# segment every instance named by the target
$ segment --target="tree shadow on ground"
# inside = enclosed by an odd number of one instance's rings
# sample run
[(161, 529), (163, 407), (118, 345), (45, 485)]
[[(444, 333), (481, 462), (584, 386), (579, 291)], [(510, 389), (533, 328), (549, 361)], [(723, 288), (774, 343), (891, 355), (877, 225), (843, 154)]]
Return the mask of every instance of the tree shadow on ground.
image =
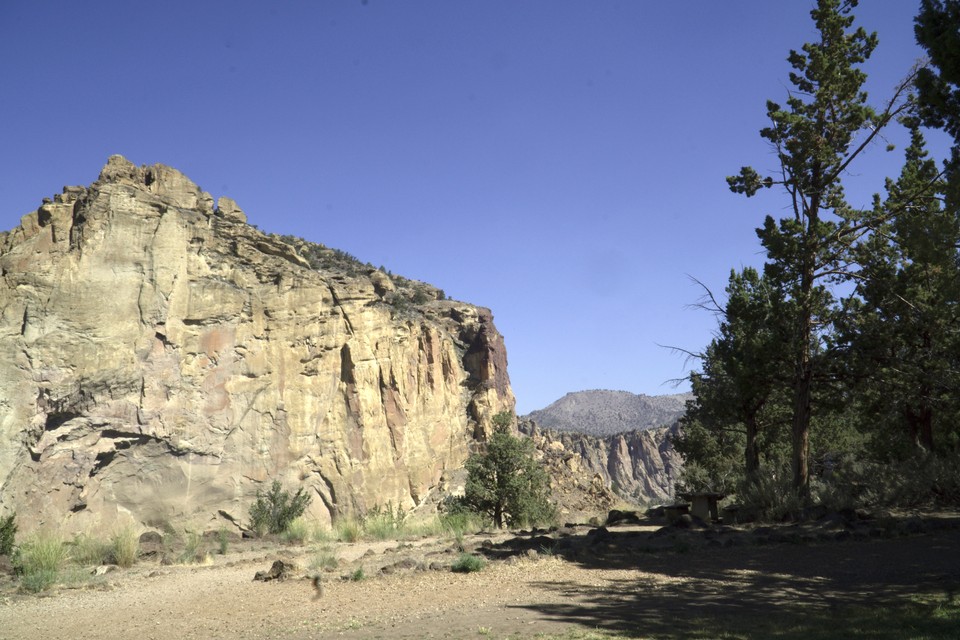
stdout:
[(585, 568), (611, 570), (599, 573), (595, 585), (540, 583), (536, 586), (557, 592), (556, 604), (516, 605), (520, 608), (535, 610), (546, 618), (638, 638), (769, 638), (813, 640), (820, 638), (960, 638), (960, 530), (954, 528), (902, 538), (835, 541), (816, 543), (686, 547), (650, 552), (637, 544), (637, 533), (609, 531), (598, 541), (587, 536), (564, 545), (560, 556)]

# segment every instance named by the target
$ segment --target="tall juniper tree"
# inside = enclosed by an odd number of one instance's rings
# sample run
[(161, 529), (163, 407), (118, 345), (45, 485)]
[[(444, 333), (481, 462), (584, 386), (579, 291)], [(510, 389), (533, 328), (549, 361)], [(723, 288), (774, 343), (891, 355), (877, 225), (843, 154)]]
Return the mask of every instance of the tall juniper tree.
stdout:
[(691, 384), (695, 397), (684, 416), (682, 433), (674, 439), (674, 444), (692, 470), (699, 469), (708, 477), (700, 479), (687, 478), (712, 489), (729, 490), (742, 477), (748, 482), (755, 480), (760, 469), (761, 457), (769, 454), (782, 419), (783, 393), (786, 382), (783, 375), (783, 362), (777, 357), (784, 339), (784, 327), (779, 320), (784, 314), (786, 302), (778, 288), (754, 268), (748, 267), (739, 272), (732, 271), (726, 290), (726, 300), (720, 303), (709, 292), (704, 306), (718, 315), (720, 324), (716, 335), (703, 354), (696, 354), (701, 361), (702, 371), (691, 374)]
[(871, 423), (872, 436), (882, 442), (881, 448), (896, 456), (906, 443), (931, 453), (935, 448), (935, 431), (947, 432), (956, 416), (956, 389), (960, 387), (960, 373), (957, 369), (958, 331), (960, 324), (960, 272), (957, 265), (957, 244), (960, 239), (960, 221), (955, 213), (943, 207), (936, 193), (943, 181), (935, 162), (928, 158), (915, 118), (905, 119), (911, 130), (911, 143), (906, 150), (906, 162), (897, 180), (888, 180), (886, 199), (877, 198), (875, 218), (882, 221), (856, 249), (861, 268), (846, 333), (850, 336), (852, 363), (866, 383), (860, 388)]
[(879, 112), (870, 107), (863, 86), (867, 76), (859, 67), (869, 58), (877, 43), (876, 34), (867, 34), (863, 28), (851, 29), (856, 0), (819, 0), (811, 15), (821, 38), (789, 53), (791, 89), (784, 105), (769, 101), (766, 110), (771, 124), (760, 133), (773, 146), (779, 166), (775, 176), (762, 176), (752, 167), (743, 167), (738, 175), (727, 178), (731, 190), (751, 197), (764, 187), (781, 186), (788, 198), (791, 215), (778, 221), (769, 215), (757, 233), (767, 253), (765, 276), (780, 286), (792, 302), (789, 334), (784, 347), (791, 371), (792, 417), (791, 421), (793, 485), (801, 497), (809, 494), (809, 458), (812, 399), (819, 373), (825, 369), (824, 336), (833, 323), (836, 306), (830, 286), (845, 276), (852, 243), (872, 223), (848, 205), (841, 180), (853, 163), (905, 106), (904, 95), (910, 83), (904, 82)]

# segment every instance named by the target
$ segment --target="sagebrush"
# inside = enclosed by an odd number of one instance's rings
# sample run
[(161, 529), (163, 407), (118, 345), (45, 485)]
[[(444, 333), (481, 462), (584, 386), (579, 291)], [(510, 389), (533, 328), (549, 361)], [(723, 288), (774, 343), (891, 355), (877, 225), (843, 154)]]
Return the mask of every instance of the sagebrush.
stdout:
[(283, 488), (279, 480), (274, 480), (269, 491), (265, 493), (258, 489), (256, 502), (250, 509), (251, 526), (260, 536), (265, 533), (276, 534), (281, 534), (289, 527), (291, 523), (303, 514), (311, 501), (311, 496), (305, 493), (302, 487), (297, 489), (296, 493), (292, 495)]

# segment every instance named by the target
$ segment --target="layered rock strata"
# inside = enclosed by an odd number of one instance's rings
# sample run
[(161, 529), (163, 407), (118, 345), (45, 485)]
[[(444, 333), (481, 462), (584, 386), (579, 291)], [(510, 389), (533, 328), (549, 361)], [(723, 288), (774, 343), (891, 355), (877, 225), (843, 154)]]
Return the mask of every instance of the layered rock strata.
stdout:
[[(205, 528), (244, 522), (257, 490), (277, 478), (290, 488), (304, 486), (314, 496), (309, 515), (326, 521), (388, 502), (412, 509), (436, 489), (446, 469), (459, 468), (496, 413), (513, 408), (504, 344), (489, 310), (449, 300), (431, 286), (391, 276), (322, 247), (267, 235), (247, 224), (244, 212), (228, 197), (215, 200), (178, 171), (162, 165), (140, 167), (114, 155), (91, 187), (70, 187), (23, 218), (19, 227), (0, 235), (0, 510), (16, 510), (23, 531), (44, 525), (71, 531), (131, 522), (139, 526)], [(316, 256), (329, 261), (318, 271)]]

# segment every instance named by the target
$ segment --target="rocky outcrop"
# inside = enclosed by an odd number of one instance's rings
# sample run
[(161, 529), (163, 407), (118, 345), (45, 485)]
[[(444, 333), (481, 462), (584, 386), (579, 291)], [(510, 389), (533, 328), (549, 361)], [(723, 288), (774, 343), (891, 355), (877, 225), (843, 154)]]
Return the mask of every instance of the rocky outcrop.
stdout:
[[(447, 469), (460, 468), (476, 438), (489, 432), (490, 417), (515, 405), (507, 374), (505, 347), (488, 310), (449, 300), (429, 285), (390, 276), (319, 245), (285, 241), (247, 226), (244, 212), (228, 197), (215, 200), (178, 171), (162, 165), (140, 167), (114, 155), (91, 187), (67, 187), (0, 238), (0, 509), (17, 511), (22, 530), (44, 525), (76, 530), (123, 521), (154, 527), (208, 527), (243, 521), (259, 487), (277, 478), (289, 487), (305, 486), (313, 496), (310, 515), (325, 520), (390, 502), (410, 509), (426, 499)], [(316, 258), (330, 259), (317, 271)]]
[[(554, 494), (559, 497), (589, 480), (590, 486), (583, 486), (589, 494), (597, 497), (596, 506), (601, 507), (610, 501), (596, 487), (601, 486), (628, 500), (644, 504), (672, 500), (674, 486), (682, 467), (682, 460), (670, 441), (670, 436), (676, 433), (677, 426), (621, 433), (611, 436), (601, 437), (542, 428), (534, 420), (520, 420), (519, 429), (534, 440), (538, 450), (548, 452), (547, 459), (560, 460), (572, 479), (572, 487), (554, 486)], [(552, 478), (563, 477), (553, 471)]]

